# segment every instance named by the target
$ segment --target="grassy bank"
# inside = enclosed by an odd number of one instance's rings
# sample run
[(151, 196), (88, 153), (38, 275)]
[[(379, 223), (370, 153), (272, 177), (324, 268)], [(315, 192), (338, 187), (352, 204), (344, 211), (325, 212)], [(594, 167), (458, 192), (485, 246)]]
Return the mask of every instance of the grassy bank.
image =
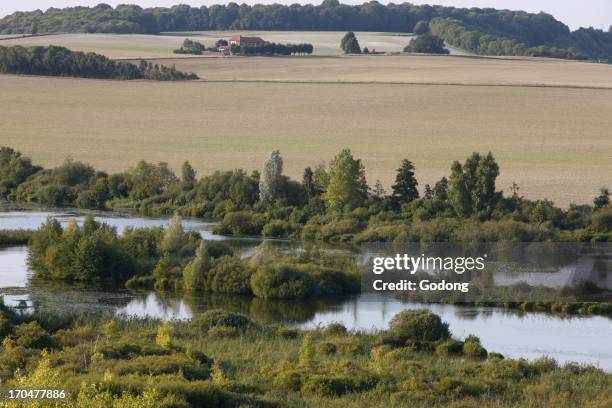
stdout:
[(504, 407), (519, 406), (609, 406), (612, 400), (608, 391), (612, 385), (612, 376), (596, 368), (569, 364), (560, 368), (553, 360), (544, 358), (533, 362), (505, 359), (501, 355), (486, 351), (474, 335), (463, 341), (450, 338), (447, 327), (436, 315), (422, 311), (404, 312), (394, 318), (388, 330), (370, 334), (348, 332), (338, 324), (310, 331), (262, 325), (243, 316), (217, 310), (208, 312), (189, 322), (162, 323), (150, 320), (119, 321), (90, 318), (77, 320), (50, 316), (22, 319), (4, 310), (0, 319), (0, 336), (2, 343), (0, 379), (3, 386), (64, 388), (68, 393), (67, 406), (109, 407), (129, 406), (150, 407), (231, 406), (273, 407), (406, 406)]

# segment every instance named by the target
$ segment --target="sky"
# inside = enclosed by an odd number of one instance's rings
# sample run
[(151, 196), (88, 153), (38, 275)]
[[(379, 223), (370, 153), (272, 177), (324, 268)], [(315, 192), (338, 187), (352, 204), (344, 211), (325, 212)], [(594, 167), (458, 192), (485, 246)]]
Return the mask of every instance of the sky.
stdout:
[[(502, 9), (524, 10), (531, 12), (545, 11), (568, 25), (573, 29), (591, 26), (606, 30), (612, 25), (612, 0), (606, 0), (470, 0), (442, 0), (424, 1), (412, 0), (411, 3), (418, 4), (436, 4), (459, 7), (486, 7)], [(135, 0), (124, 0), (120, 1), (102, 0), (0, 0), (0, 17), (18, 11), (29, 11), (38, 9), (45, 10), (50, 7), (62, 8), (79, 5), (84, 6), (93, 6), (101, 2), (113, 5), (122, 4), (137, 4), (143, 7), (160, 6), (170, 6), (181, 3), (195, 6), (226, 3), (230, 0), (147, 0), (143, 1)], [(258, 3), (282, 3), (289, 4), (298, 2), (318, 4), (321, 0), (260, 0), (256, 1), (242, 0), (234, 0), (234, 2), (251, 4)], [(366, 0), (339, 0), (343, 3), (352, 4), (361, 4)], [(394, 3), (400, 3), (406, 0), (395, 0)], [(382, 0), (381, 4), (387, 1)]]

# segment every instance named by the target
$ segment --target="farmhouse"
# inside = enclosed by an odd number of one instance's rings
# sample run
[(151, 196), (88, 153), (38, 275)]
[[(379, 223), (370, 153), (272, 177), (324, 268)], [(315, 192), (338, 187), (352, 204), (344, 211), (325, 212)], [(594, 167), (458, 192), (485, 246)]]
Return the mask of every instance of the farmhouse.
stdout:
[(262, 38), (258, 37), (250, 37), (238, 35), (232, 35), (234, 36), (230, 37), (229, 43), (230, 45), (249, 46), (261, 46), (261, 45), (265, 44), (265, 42)]

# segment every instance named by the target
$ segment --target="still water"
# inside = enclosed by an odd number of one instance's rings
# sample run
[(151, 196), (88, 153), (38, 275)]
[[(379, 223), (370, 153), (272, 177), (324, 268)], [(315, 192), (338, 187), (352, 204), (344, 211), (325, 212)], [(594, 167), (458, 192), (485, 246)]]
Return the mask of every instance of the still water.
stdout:
[[(612, 372), (612, 319), (597, 316), (575, 317), (554, 316), (540, 313), (523, 313), (483, 307), (471, 308), (448, 305), (427, 305), (403, 302), (386, 296), (367, 294), (331, 300), (299, 301), (267, 300), (236, 296), (205, 295), (201, 296), (183, 295), (177, 296), (163, 295), (152, 292), (135, 294), (123, 289), (94, 288), (89, 285), (69, 285), (31, 280), (27, 265), (27, 247), (13, 247), (0, 249), (0, 292), (5, 304), (25, 310), (56, 311), (76, 313), (101, 312), (129, 317), (151, 317), (167, 319), (187, 319), (210, 308), (222, 308), (247, 314), (258, 320), (271, 323), (281, 323), (307, 328), (338, 322), (353, 330), (373, 330), (386, 328), (391, 318), (401, 310), (425, 307), (440, 315), (449, 324), (454, 337), (463, 338), (470, 334), (478, 335), (487, 350), (499, 352), (509, 357), (534, 359), (547, 355), (562, 363), (572, 361), (595, 365)], [(72, 217), (82, 222), (83, 216), (68, 212), (0, 212), (0, 229), (36, 229), (50, 214), (65, 224)], [(116, 226), (119, 233), (129, 226), (138, 227), (166, 225), (169, 220), (137, 217), (121, 217), (100, 213), (97, 219)], [(211, 233), (215, 224), (193, 220), (184, 220), (185, 229), (197, 231), (206, 239), (227, 239)], [(254, 239), (230, 239), (226, 242), (244, 255), (261, 241)], [(289, 242), (277, 242), (278, 245), (297, 245)]]

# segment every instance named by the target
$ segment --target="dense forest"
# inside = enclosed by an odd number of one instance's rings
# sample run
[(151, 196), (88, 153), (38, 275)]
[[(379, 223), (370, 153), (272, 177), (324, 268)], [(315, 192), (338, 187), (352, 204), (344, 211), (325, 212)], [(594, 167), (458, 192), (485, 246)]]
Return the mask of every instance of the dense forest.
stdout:
[[(516, 406), (572, 406), (609, 407), (612, 402), (609, 391), (612, 386), (612, 376), (597, 367), (568, 363), (563, 366), (546, 357), (533, 361), (506, 358), (493, 350), (486, 350), (477, 336), (469, 335), (463, 339), (455, 338), (440, 317), (426, 310), (404, 311), (394, 316), (387, 329), (367, 334), (350, 331), (337, 322), (308, 331), (267, 324), (238, 313), (216, 309), (207, 311), (188, 321), (161, 322), (149, 319), (111, 319), (100, 316), (75, 317), (44, 314), (25, 315), (16, 313), (0, 305), (0, 381), (6, 389), (58, 389), (58, 400), (27, 404), (32, 406), (173, 408), (202, 407), (318, 407), (359, 406), (376, 407), (399, 406), (435, 407)], [(23, 406), (26, 402), (14, 402), (4, 406)]]
[(448, 177), (443, 177), (432, 186), (426, 185), (420, 189), (414, 165), (407, 159), (400, 163), (390, 193), (386, 192), (379, 182), (368, 185), (364, 164), (347, 149), (343, 149), (328, 164), (305, 168), (301, 182), (292, 180), (283, 174), (283, 159), (279, 151), (273, 151), (260, 170), (248, 175), (244, 170), (220, 171), (199, 178), (188, 161), (183, 164), (179, 177), (164, 163), (155, 164), (142, 161), (123, 173), (107, 174), (79, 161), (69, 160), (52, 169), (42, 169), (15, 150), (5, 147), (0, 149), (0, 198), (15, 202), (50, 207), (76, 207), (86, 209), (129, 210), (145, 215), (172, 215), (219, 220), (218, 233), (230, 235), (258, 235), (333, 242), (504, 241), (612, 241), (612, 208), (609, 191), (603, 187), (591, 205), (573, 204), (563, 210), (547, 199), (531, 200), (521, 196), (519, 186), (513, 184), (509, 195), (499, 190), (496, 183), (500, 170), (493, 154), (472, 154), (463, 163), (453, 162)]
[(176, 70), (175, 68), (141, 61), (139, 65), (126, 62), (116, 62), (102, 55), (91, 53), (75, 52), (63, 47), (53, 46), (44, 47), (40, 46), (27, 47), (17, 46), (6, 47), (0, 46), (0, 73), (31, 75), (60, 76), (65, 76), (87, 78), (128, 80), (139, 79), (162, 80), (189, 80), (198, 79), (197, 75)]
[(0, 33), (29, 33), (38, 34), (72, 32), (137, 33), (156, 34), (167, 31), (232, 30), (244, 29), (255, 30), (308, 30), (414, 32), (419, 22), (437, 22), (432, 29), (449, 44), (484, 54), (534, 55), (601, 60), (612, 60), (612, 33), (590, 28), (582, 28), (573, 32), (564, 24), (546, 13), (533, 14), (521, 11), (417, 5), (408, 3), (383, 5), (375, 1), (353, 6), (342, 4), (336, 0), (326, 0), (320, 5), (251, 5), (234, 3), (197, 7), (179, 5), (169, 8), (144, 8), (134, 5), (121, 5), (115, 8), (105, 4), (94, 7), (52, 8), (45, 11), (17, 12), (0, 20)]

